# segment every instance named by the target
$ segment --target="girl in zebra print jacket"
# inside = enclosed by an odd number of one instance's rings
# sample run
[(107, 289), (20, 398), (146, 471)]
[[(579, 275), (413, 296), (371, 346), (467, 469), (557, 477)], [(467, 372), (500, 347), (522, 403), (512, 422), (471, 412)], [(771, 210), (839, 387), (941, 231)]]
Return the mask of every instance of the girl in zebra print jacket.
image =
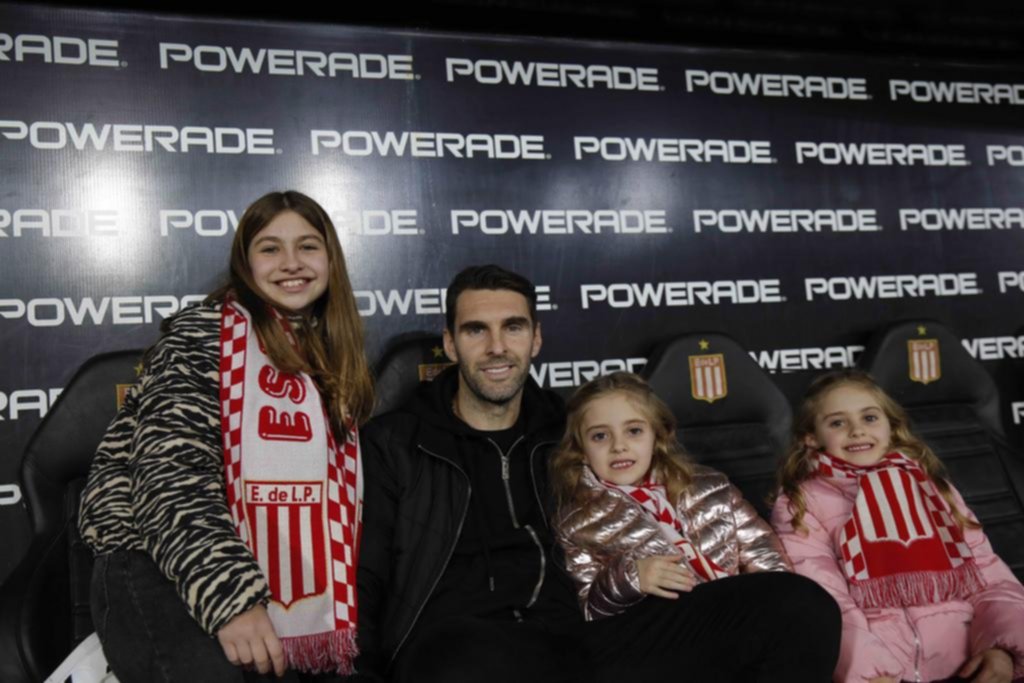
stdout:
[(98, 449), (82, 501), (79, 524), (84, 539), (97, 555), (92, 588), (93, 619), (112, 669), (121, 681), (242, 681), (258, 674), (353, 674), (357, 617), (354, 597), (361, 484), (357, 429), (373, 409), (372, 386), (363, 350), (362, 328), (336, 231), (322, 208), (307, 196), (293, 191), (264, 195), (241, 217), (231, 250), (229, 282), (202, 303), (165, 321), (159, 342), (147, 353), (141, 374)]

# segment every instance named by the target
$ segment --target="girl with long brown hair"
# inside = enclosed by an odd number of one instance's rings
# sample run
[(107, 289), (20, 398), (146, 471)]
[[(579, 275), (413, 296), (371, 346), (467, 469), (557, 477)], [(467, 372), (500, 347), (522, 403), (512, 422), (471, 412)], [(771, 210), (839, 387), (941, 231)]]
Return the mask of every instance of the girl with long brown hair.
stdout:
[(362, 482), (357, 431), (373, 409), (373, 389), (363, 349), (362, 327), (337, 234), (326, 212), (313, 199), (294, 191), (268, 193), (252, 204), (240, 219), (231, 249), (229, 281), (200, 304), (164, 321), (161, 339), (146, 355), (143, 370), (99, 448), (82, 501), (80, 528), (84, 539), (97, 555), (92, 602), (94, 621), (112, 668), (121, 681), (243, 681), (271, 673), (296, 680), (353, 673), (357, 619), (355, 589)]

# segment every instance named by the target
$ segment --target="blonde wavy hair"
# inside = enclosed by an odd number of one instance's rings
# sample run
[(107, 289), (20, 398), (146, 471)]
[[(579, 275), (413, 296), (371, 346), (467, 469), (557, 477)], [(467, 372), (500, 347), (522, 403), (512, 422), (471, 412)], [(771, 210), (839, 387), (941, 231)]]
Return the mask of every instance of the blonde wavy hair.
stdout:
[(919, 463), (948, 504), (953, 516), (961, 528), (980, 528), (979, 524), (969, 519), (956, 505), (945, 467), (931, 449), (910, 430), (908, 417), (904, 409), (881, 388), (868, 374), (860, 370), (849, 369), (827, 373), (815, 379), (808, 388), (794, 418), (790, 447), (778, 474), (778, 482), (781, 493), (787, 496), (794, 529), (806, 530), (802, 522), (807, 510), (806, 502), (801, 487), (802, 483), (816, 476), (812, 461), (813, 449), (806, 444), (806, 437), (815, 433), (816, 419), (827, 396), (834, 390), (844, 386), (851, 386), (864, 390), (874, 398), (889, 422), (891, 433), (890, 450), (897, 450)]
[(665, 486), (668, 498), (673, 505), (677, 504), (681, 493), (689, 484), (692, 478), (692, 466), (686, 458), (676, 439), (676, 420), (668, 406), (657, 396), (646, 382), (634, 374), (626, 372), (617, 372), (590, 380), (578, 389), (569, 401), (567, 407), (567, 429), (550, 464), (551, 484), (560, 514), (572, 506), (586, 506), (589, 498), (587, 488), (579, 482), (587, 464), (583, 446), (583, 421), (587, 407), (595, 400), (614, 394), (623, 394), (650, 424), (654, 434), (654, 442), (650, 473), (652, 479)]

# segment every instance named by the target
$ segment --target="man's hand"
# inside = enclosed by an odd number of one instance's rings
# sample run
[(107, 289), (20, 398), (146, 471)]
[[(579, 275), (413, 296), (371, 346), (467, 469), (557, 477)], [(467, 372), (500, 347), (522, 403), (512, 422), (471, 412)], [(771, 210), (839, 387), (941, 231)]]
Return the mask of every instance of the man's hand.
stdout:
[(687, 567), (679, 563), (683, 558), (682, 553), (677, 555), (648, 557), (637, 561), (640, 589), (644, 593), (670, 599), (678, 599), (678, 591), (690, 591), (699, 582), (695, 574)]
[(217, 632), (217, 637), (228, 660), (235, 665), (252, 665), (260, 674), (266, 674), (273, 670), (278, 677), (283, 676), (286, 670), (286, 662), (282, 646), (276, 634), (265, 608), (260, 604), (232, 619)]
[(990, 648), (969, 659), (959, 671), (958, 676), (969, 679), (974, 683), (1010, 683), (1013, 675), (1013, 661), (1008, 652), (998, 648)]

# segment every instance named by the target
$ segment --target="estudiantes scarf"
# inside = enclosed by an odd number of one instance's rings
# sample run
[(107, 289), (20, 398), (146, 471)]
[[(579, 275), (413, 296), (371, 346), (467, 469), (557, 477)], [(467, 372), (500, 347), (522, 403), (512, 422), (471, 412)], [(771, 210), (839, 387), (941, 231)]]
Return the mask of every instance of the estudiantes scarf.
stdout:
[[(248, 312), (236, 301), (227, 300), (222, 309), (220, 356), (222, 423), (228, 504), (238, 533), (252, 551), (267, 580), (272, 598), (267, 611), (285, 651), (288, 667), (314, 673), (332, 671), (349, 675), (356, 653), (356, 575), (362, 483), (358, 439), (354, 425), (343, 445), (335, 443), (317, 387), (309, 376), (278, 372), (262, 349)], [(271, 309), (292, 343), (296, 343), (288, 321)]]
[(845, 522), (837, 539), (839, 556), (852, 598), (860, 607), (903, 607), (963, 599), (984, 587), (984, 581), (960, 528), (953, 518), (945, 501), (919, 463), (898, 452), (889, 453), (872, 466), (857, 466), (822, 451), (815, 454), (815, 469), (819, 476), (838, 479), (856, 479), (858, 487), (851, 517)]
[(673, 544), (677, 546), (687, 562), (699, 577), (705, 581), (728, 577), (728, 573), (699, 551), (693, 543), (686, 538), (680, 521), (672, 504), (668, 501), (665, 487), (648, 481), (643, 482), (640, 486), (620, 485), (601, 480), (601, 483), (608, 488), (621, 491), (634, 499), (658, 523), (662, 532)]

